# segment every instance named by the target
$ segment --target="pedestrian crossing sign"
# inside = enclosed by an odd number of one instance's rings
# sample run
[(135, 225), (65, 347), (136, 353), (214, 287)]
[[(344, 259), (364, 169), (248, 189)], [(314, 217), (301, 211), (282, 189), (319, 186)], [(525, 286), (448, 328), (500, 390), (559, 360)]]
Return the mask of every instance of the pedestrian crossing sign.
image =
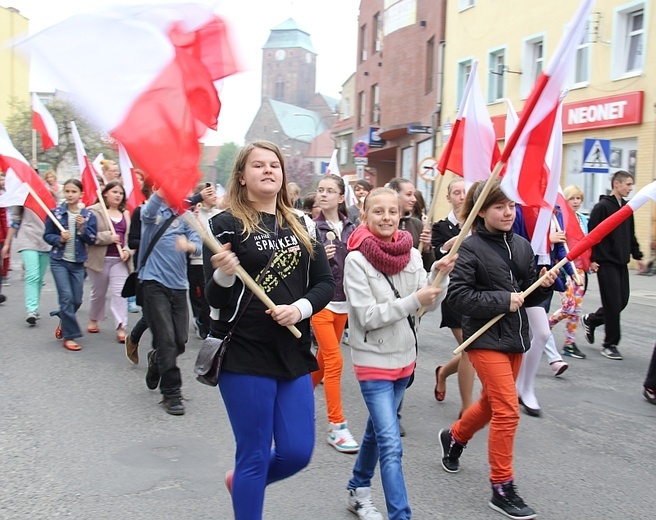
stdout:
[(610, 163), (609, 165), (610, 149), (610, 140), (598, 139), (584, 139), (583, 145), (583, 160), (582, 169), (583, 173), (590, 173), (605, 174), (609, 173)]

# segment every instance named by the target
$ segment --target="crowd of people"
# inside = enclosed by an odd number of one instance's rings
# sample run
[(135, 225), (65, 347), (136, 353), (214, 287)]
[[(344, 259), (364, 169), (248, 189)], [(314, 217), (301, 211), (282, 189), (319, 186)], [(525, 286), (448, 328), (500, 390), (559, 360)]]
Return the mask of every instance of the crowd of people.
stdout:
[[(371, 493), (371, 481), (378, 464), (388, 518), (396, 520), (412, 518), (402, 467), (402, 407), (405, 391), (413, 384), (421, 310), (439, 312), (441, 326), (450, 329), (458, 346), (473, 335), (490, 319), (504, 313), (498, 324), (475, 339), (464, 351), (435, 368), (434, 398), (445, 401), (448, 377), (457, 372), (462, 405), (459, 420), (439, 432), (442, 468), (451, 474), (459, 471), (462, 452), (478, 431), (489, 424), (490, 507), (510, 518), (529, 519), (537, 515), (517, 493), (513, 470), (513, 441), (522, 409), (528, 416), (541, 416), (534, 380), (544, 351), (555, 377), (569, 368), (563, 358), (586, 359), (575, 343), (579, 322), (586, 340), (593, 345), (597, 328), (605, 327), (601, 355), (619, 361), (620, 314), (629, 301), (628, 261), (642, 259), (631, 217), (595, 246), (590, 257), (582, 256), (558, 274), (549, 269), (566, 254), (567, 236), (562, 215), (568, 208), (555, 208), (544, 256), (534, 254), (523, 215), (528, 211), (507, 198), (496, 181), (477, 211), (472, 229), (455, 255), (451, 250), (483, 190), (483, 181), (468, 187), (456, 177), (447, 187), (448, 216), (430, 225), (413, 182), (399, 177), (376, 189), (363, 179), (352, 186), (355, 199), (347, 202), (344, 178), (326, 174), (306, 197), (287, 178), (280, 149), (273, 143), (258, 140), (243, 147), (235, 160), (227, 192), (219, 201), (214, 185), (202, 182), (188, 199), (190, 210), (181, 213), (168, 205), (160, 188), (142, 183), (146, 202), (131, 213), (126, 207), (126, 195), (115, 161), (103, 162), (101, 198), (88, 208), (82, 205), (83, 186), (76, 178), (60, 183), (54, 171), (46, 171), (43, 179), (58, 203), (45, 223), (27, 207), (0, 208), (0, 242), (5, 276), (12, 248), (19, 253), (24, 270), (26, 323), (33, 328), (40, 318), (40, 293), (49, 265), (57, 290), (59, 307), (49, 313), (58, 320), (53, 333), (70, 352), (82, 349), (80, 338), (110, 326), (133, 364), (139, 364), (139, 344), (146, 329), (151, 329), (152, 345), (147, 354), (146, 387), (159, 390), (166, 413), (183, 416), (182, 375), (176, 360), (185, 350), (191, 322), (199, 338), (222, 338), (227, 344), (218, 385), (236, 441), (235, 465), (224, 475), (237, 520), (262, 518), (266, 486), (291, 476), (309, 464), (315, 441), (315, 393), (322, 385), (326, 403), (327, 443), (340, 453), (357, 453), (350, 480), (345, 483), (347, 508), (362, 520), (383, 520)], [(622, 207), (633, 186), (633, 176), (620, 170), (612, 176), (610, 195), (603, 197), (587, 218), (580, 210), (584, 194), (576, 185), (565, 188), (565, 198), (584, 234)], [(350, 400), (341, 397), (345, 328), (354, 371), (368, 415), (361, 440), (354, 437), (347, 422)], [(592, 272), (600, 278), (601, 307), (595, 312), (581, 316), (582, 301)], [(642, 395), (656, 405), (656, 345)], [(272, 309), (260, 300), (237, 273), (242, 268), (276, 304)], [(140, 284), (136, 303), (121, 296), (129, 274), (136, 270)], [(87, 277), (90, 294), (86, 329), (77, 321)], [(566, 337), (560, 353), (550, 329), (566, 320)], [(128, 311), (138, 303), (144, 315), (128, 332)], [(206, 232), (223, 246), (219, 251), (201, 242)], [(560, 308), (549, 314), (553, 290), (560, 293)], [(473, 395), (475, 375), (483, 388), (477, 400)], [(526, 296), (523, 292), (540, 278), (539, 288)], [(298, 339), (287, 329), (294, 325), (302, 333)], [(111, 322), (106, 324), (108, 299)]]

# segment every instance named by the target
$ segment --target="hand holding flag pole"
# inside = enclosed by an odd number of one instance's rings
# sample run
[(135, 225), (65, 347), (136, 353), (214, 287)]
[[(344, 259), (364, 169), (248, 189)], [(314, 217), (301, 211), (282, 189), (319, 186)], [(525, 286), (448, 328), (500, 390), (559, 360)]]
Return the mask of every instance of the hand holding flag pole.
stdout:
[(108, 211), (101, 189), (97, 189), (96, 191), (98, 198), (99, 203), (101, 207), (103, 215), (113, 236), (116, 235), (115, 226), (114, 228), (113, 222), (110, 217)]
[[(189, 211), (184, 211), (182, 217), (199, 235), (206, 246), (215, 254), (220, 252), (223, 247), (200, 223)], [(276, 305), (248, 273), (244, 269), (241, 265), (238, 265), (236, 274), (253, 293), (261, 301), (271, 310), (275, 309)], [(303, 336), (300, 331), (294, 325), (286, 326), (294, 336), (299, 339)]]

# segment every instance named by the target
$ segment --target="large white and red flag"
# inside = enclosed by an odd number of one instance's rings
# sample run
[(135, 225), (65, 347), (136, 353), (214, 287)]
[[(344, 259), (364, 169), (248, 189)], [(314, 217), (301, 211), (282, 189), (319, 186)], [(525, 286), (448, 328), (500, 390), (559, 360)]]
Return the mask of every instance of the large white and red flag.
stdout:
[(145, 199), (136, 176), (135, 170), (127, 152), (121, 143), (118, 143), (118, 160), (121, 177), (125, 192), (127, 209), (132, 213), (136, 207), (140, 206), (145, 200)]
[(0, 123), (0, 167), (6, 174), (6, 192), (3, 196), (3, 207), (11, 205), (21, 205), (35, 212), (45, 223), (46, 217), (45, 211), (25, 185), (27, 184), (48, 208), (56, 207), (56, 202), (45, 184), (23, 156), (14, 146), (9, 137), (4, 126)]
[[(534, 206), (543, 206), (547, 183), (545, 178), (535, 178), (535, 169), (530, 169), (530, 165), (543, 163), (548, 149), (564, 84), (574, 62), (578, 47), (582, 39), (594, 0), (582, 0), (575, 15), (547, 66), (538, 78), (529, 97), (516, 127), (506, 142), (500, 161), (508, 163), (508, 172), (502, 182), (507, 186), (513, 186), (525, 205)], [(545, 170), (540, 170), (538, 175), (543, 175)]]
[[(341, 177), (341, 174), (338, 163), (338, 150), (334, 149), (331, 156), (328, 166), (325, 173), (326, 175), (333, 174)], [(345, 195), (344, 202), (347, 208), (353, 205), (357, 204), (357, 199), (352, 188), (348, 179), (344, 179), (345, 185)]]
[(477, 78), (477, 71), (478, 59), (472, 63), (470, 75), (463, 91), (463, 95), (458, 114), (453, 126), (451, 136), (440, 157), (438, 164), (438, 170), (443, 173), (448, 170), (462, 177), (469, 183), (488, 179), (494, 166), (498, 162), (500, 155), (492, 122), (484, 100), (481, 88)]
[(656, 181), (645, 186), (634, 195), (624, 206), (604, 220), (599, 224), (574, 247), (572, 247), (566, 257), (570, 260), (574, 260), (587, 250), (597, 244), (620, 224), (646, 203), (650, 201), (656, 202)]
[(75, 122), (71, 122), (71, 131), (73, 138), (78, 162), (78, 166), (80, 174), (80, 179), (83, 186), (83, 192), (82, 201), (86, 207), (96, 202), (97, 196), (97, 191), (100, 187), (95, 170), (89, 160), (85, 150)]
[(32, 123), (33, 129), (41, 134), (42, 144), (43, 151), (51, 147), (58, 145), (59, 134), (57, 124), (53, 117), (39, 98), (36, 93), (32, 93), (32, 112), (33, 116)]
[[(17, 48), (30, 53), (33, 67), (46, 70), (61, 89), (71, 93), (89, 117), (102, 129), (123, 144), (136, 166), (143, 169), (150, 182), (162, 189), (168, 204), (184, 207), (183, 200), (194, 188), (201, 176), (198, 166), (200, 155), (199, 139), (208, 128), (216, 129), (221, 104), (214, 82), (238, 71), (236, 59), (229, 44), (227, 27), (221, 18), (215, 15), (211, 6), (198, 3), (175, 4), (119, 5), (86, 14), (79, 14), (24, 39), (16, 44)], [(111, 81), (107, 79), (107, 71), (112, 71)]]

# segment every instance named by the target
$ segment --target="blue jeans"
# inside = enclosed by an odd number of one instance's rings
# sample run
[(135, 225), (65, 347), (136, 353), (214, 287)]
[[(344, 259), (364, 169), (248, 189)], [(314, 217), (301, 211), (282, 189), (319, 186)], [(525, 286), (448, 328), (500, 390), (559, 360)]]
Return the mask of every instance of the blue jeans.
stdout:
[(312, 380), (309, 374), (290, 380), (279, 380), (268, 377), (243, 374), (222, 370), (218, 385), (226, 408), (236, 441), (235, 465), (232, 489), (232, 502), (236, 520), (261, 520), (266, 486), (295, 474), (309, 464), (313, 450), (315, 438), (314, 399)]
[(72, 340), (83, 336), (76, 318), (76, 312), (82, 304), (83, 288), (86, 271), (83, 263), (68, 262), (68, 261), (51, 258), (50, 263), (51, 271), (57, 288), (60, 310), (50, 312), (50, 316), (58, 316), (61, 321), (62, 332), (64, 340)]
[(377, 380), (360, 381), (361, 392), (370, 415), (368, 419), (365, 432), (353, 471), (353, 476), (346, 488), (370, 487), (376, 464), (380, 460), (380, 472), (389, 520), (401, 520), (408, 519), (412, 516), (404, 480), (401, 461), (403, 452), (397, 416), (397, 410), (402, 399), (410, 377), (393, 381)]

